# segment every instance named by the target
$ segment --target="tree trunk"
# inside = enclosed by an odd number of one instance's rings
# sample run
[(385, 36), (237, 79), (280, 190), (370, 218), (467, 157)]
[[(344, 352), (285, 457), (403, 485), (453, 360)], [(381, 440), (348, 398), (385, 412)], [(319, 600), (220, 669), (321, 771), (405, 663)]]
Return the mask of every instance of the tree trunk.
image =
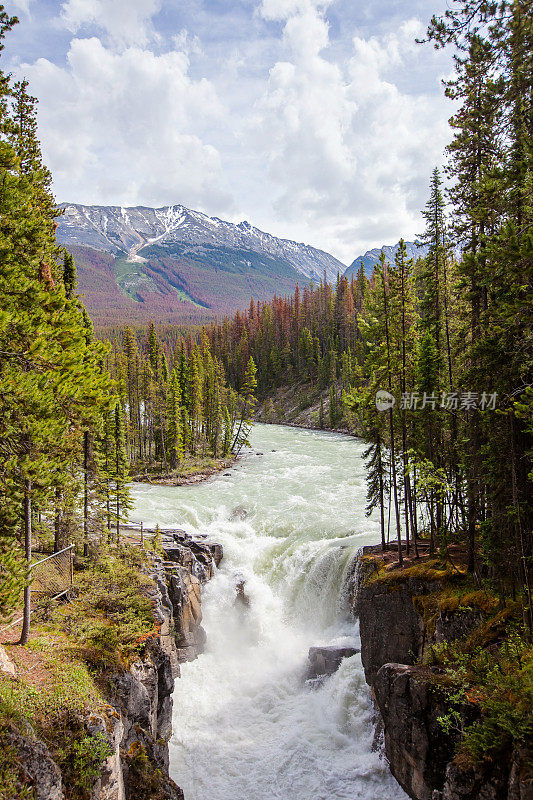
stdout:
[[(32, 554), (32, 543), (31, 539), (32, 535), (31, 522), (31, 481), (26, 478), (25, 485), (23, 506), (24, 512), (24, 529), (25, 555), (28, 567), (30, 569)], [(27, 584), (24, 589), (24, 601), (23, 624), (20, 639), (18, 643), (23, 646), (27, 644), (29, 638), (31, 615), (31, 576), (28, 576)]]
[(54, 527), (54, 551), (59, 551), (64, 547), (61, 527), (62, 525), (61, 502), (62, 497), (60, 488), (56, 486), (55, 495), (55, 504)]
[(88, 531), (89, 503), (89, 477), (88, 473), (89, 465), (89, 434), (87, 430), (84, 433), (83, 445), (84, 449), (84, 499), (83, 522), (83, 536), (84, 546), (83, 553), (86, 558), (89, 550)]

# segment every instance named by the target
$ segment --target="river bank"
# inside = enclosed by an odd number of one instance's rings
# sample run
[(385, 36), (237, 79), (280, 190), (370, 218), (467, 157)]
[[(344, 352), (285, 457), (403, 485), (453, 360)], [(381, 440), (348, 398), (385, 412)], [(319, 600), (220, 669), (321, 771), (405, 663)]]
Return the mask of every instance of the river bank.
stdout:
[(233, 456), (214, 458), (209, 456), (187, 457), (183, 458), (176, 470), (165, 470), (160, 467), (152, 467), (140, 470), (130, 478), (134, 482), (165, 486), (178, 486), (191, 485), (208, 479), (234, 466), (239, 461), (239, 456)]
[(355, 435), (359, 435), (357, 423), (354, 416), (342, 405), (342, 381), (337, 381), (335, 388), (336, 402), (332, 420), (330, 412), (330, 389), (319, 389), (314, 383), (296, 383), (274, 389), (265, 397), (260, 399), (255, 414), (255, 419), (260, 423), (286, 425), (311, 430), (320, 430)]
[(466, 571), (466, 552), (456, 547), (449, 560), (425, 555), (418, 561), (413, 560), (401, 568), (389, 552), (386, 559), (379, 546), (365, 547), (357, 561), (358, 582), (353, 611), (360, 623), (362, 664), (384, 729), (384, 749), (393, 775), (412, 800), (531, 800), (533, 796), (533, 719), (532, 648), (525, 635), (521, 633), (522, 609), (519, 602), (498, 595), (488, 584), (481, 588)]

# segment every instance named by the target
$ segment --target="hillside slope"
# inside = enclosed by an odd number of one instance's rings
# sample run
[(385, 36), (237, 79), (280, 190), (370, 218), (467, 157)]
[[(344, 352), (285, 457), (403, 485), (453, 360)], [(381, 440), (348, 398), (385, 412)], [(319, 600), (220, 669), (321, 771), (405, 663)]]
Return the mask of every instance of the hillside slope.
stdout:
[(345, 266), (331, 255), (306, 245), (274, 237), (244, 222), (236, 225), (178, 206), (155, 209), (140, 207), (130, 208), (63, 204), (57, 232), (58, 240), (74, 254), (78, 265), (79, 289), (84, 295), (86, 306), (95, 322), (128, 321), (145, 322), (154, 317), (159, 322), (199, 322), (247, 307), (251, 299), (264, 300), (293, 291), (298, 281), (319, 280), (325, 273), (330, 281), (344, 272)]

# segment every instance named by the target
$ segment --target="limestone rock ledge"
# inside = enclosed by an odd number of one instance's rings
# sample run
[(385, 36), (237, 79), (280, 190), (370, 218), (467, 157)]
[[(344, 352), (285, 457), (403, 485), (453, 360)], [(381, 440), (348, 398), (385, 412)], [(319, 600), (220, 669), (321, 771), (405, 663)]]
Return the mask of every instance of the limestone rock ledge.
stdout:
[[(464, 769), (452, 762), (457, 742), (454, 733), (446, 733), (437, 720), (447, 709), (444, 697), (439, 690), (439, 669), (417, 665), (427, 648), (439, 642), (450, 641), (467, 634), (481, 621), (479, 612), (440, 612), (431, 631), (427, 630), (422, 617), (417, 608), (424, 596), (442, 588), (438, 582), (409, 578), (400, 584), (369, 580), (372, 574), (372, 561), (363, 557), (374, 553), (375, 548), (364, 548), (355, 569), (358, 585), (353, 593), (354, 611), (360, 620), (361, 654), (366, 680), (370, 687), (383, 723), (385, 752), (392, 773), (407, 794), (414, 800), (533, 800), (533, 784), (522, 779), (520, 753), (514, 752), (508, 763), (488, 762), (479, 769)], [(463, 712), (467, 723), (474, 721), (477, 710), (466, 702)]]
[[(155, 585), (150, 594), (154, 607), (154, 614), (159, 632), (147, 644), (143, 656), (132, 663), (128, 670), (111, 676), (107, 706), (89, 716), (85, 724), (88, 734), (106, 739), (111, 752), (94, 783), (90, 795), (91, 800), (183, 800), (183, 792), (168, 775), (169, 758), (168, 745), (172, 730), (172, 695), (175, 679), (180, 673), (180, 662), (193, 659), (202, 649), (205, 637), (201, 624), (201, 584), (210, 578), (222, 557), (221, 545), (190, 538), (180, 532), (177, 538), (167, 536), (163, 544), (164, 558), (152, 557), (148, 572)], [(24, 782), (32, 786), (36, 800), (67, 800), (61, 773), (45, 744), (36, 738), (31, 730), (25, 736), (14, 728), (9, 730), (9, 744), (23, 770)]]

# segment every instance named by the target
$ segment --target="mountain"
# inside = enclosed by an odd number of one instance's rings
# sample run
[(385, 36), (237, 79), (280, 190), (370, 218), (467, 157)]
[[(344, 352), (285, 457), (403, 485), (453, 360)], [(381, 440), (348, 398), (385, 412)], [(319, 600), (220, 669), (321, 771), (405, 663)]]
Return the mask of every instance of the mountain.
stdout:
[(233, 224), (178, 205), (155, 209), (144, 207), (92, 206), (62, 203), (57, 234), (58, 240), (73, 253), (77, 263), (79, 288), (89, 312), (96, 323), (109, 325), (115, 322), (145, 322), (151, 319), (161, 322), (199, 322), (247, 307), (252, 296), (256, 300), (270, 300), (274, 294), (292, 293), (297, 282), (319, 281), (325, 272), (330, 281), (345, 271), (345, 265), (327, 253), (304, 244), (277, 238), (244, 222)]
[[(358, 272), (362, 260), (365, 273), (369, 278), (373, 270), (379, 259), (382, 249), (387, 260), (393, 262), (399, 247), (399, 241), (397, 244), (373, 249), (368, 251), (363, 255), (358, 256), (346, 270), (344, 275), (350, 278)], [(415, 259), (425, 257), (429, 249), (429, 245), (410, 242), (405, 242), (408, 259)]]

